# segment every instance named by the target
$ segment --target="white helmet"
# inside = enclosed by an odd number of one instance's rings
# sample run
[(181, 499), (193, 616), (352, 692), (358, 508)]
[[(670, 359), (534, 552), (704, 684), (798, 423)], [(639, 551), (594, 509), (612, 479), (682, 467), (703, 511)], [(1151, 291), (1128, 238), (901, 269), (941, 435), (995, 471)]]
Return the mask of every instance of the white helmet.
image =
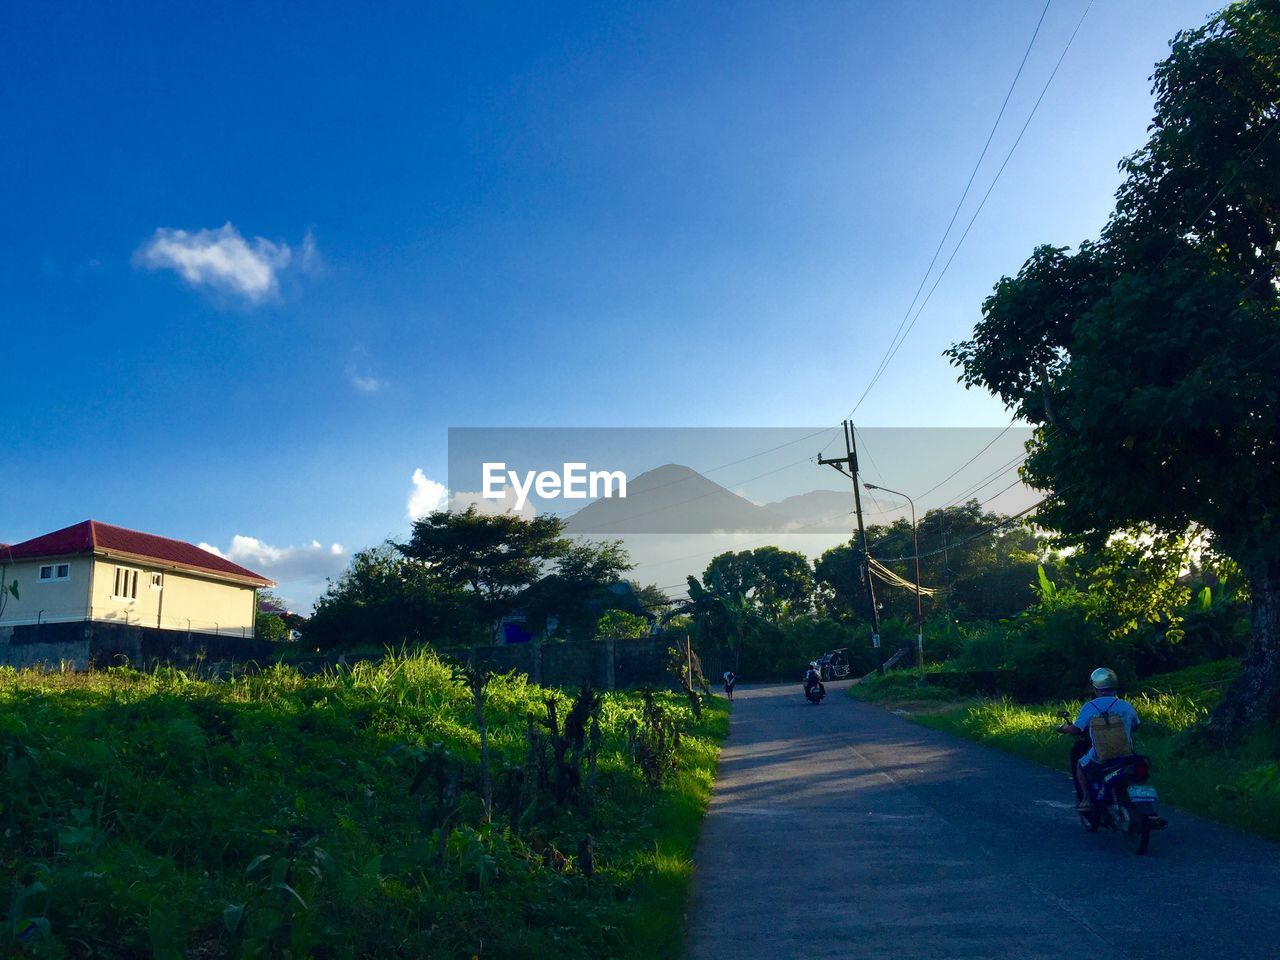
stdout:
[(810, 668), (816, 669), (817, 665), (817, 661), (812, 661), (808, 664)]
[(1091, 684), (1095, 690), (1115, 690), (1118, 686), (1118, 677), (1115, 671), (1109, 668), (1101, 667), (1092, 672), (1090, 679)]

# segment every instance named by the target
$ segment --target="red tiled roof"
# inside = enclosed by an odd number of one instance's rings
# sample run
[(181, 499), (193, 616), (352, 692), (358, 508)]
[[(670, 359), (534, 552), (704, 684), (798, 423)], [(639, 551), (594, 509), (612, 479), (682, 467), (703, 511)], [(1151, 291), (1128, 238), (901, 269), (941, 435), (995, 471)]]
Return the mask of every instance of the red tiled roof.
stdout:
[(247, 580), (262, 586), (275, 585), (269, 579), (217, 555), (186, 542), (149, 534), (92, 520), (88, 520), (5, 548), (0, 558), (14, 560), (98, 553), (121, 554), (240, 580)]

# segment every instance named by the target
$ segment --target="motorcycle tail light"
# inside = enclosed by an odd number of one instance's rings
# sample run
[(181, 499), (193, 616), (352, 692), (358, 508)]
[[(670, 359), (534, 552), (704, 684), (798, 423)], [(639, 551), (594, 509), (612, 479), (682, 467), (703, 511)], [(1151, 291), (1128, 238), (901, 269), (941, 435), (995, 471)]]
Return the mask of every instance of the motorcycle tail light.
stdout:
[(1136, 783), (1144, 783), (1148, 780), (1150, 771), (1149, 764), (1143, 760), (1143, 762), (1135, 763), (1131, 769), (1130, 779)]

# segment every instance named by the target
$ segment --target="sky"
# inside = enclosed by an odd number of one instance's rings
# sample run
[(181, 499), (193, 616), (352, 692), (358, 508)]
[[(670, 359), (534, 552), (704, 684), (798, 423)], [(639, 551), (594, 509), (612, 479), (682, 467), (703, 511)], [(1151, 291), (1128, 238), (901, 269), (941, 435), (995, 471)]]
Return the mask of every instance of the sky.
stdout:
[[(449, 427), (795, 427), (839, 423), (865, 391), (939, 244), (1045, 6), (1040, 0), (862, 2), (839, 3), (397, 4), (10, 4), (0, 42), (4, 232), (0, 233), (0, 349), (9, 382), (0, 416), (0, 541), (14, 542), (90, 518), (209, 545), (280, 582), (280, 592), (304, 609), (355, 550), (409, 533), (409, 514), (445, 491)], [(1096, 0), (989, 199), (887, 371), (857, 408), (858, 427), (1004, 427), (1009, 417), (994, 398), (961, 388), (941, 351), (971, 331), (985, 294), (1041, 243), (1074, 244), (1098, 233), (1120, 180), (1115, 164), (1142, 144), (1151, 113), (1150, 74), (1176, 30), (1200, 24), (1214, 7), (1185, 0)], [(963, 229), (1018, 134), (1089, 0), (1053, 0), (957, 224)], [(750, 461), (714, 478), (733, 490), (754, 471)]]

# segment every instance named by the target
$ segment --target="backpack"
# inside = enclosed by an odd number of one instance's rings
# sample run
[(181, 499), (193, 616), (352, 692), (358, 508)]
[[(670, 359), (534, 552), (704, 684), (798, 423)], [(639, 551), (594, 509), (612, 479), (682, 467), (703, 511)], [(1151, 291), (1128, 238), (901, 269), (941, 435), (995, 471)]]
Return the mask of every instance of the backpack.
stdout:
[(1101, 763), (1133, 754), (1133, 749), (1126, 726), (1121, 718), (1112, 716), (1109, 711), (1119, 700), (1118, 696), (1106, 710), (1098, 710), (1098, 714), (1089, 720), (1089, 731), (1095, 753)]

